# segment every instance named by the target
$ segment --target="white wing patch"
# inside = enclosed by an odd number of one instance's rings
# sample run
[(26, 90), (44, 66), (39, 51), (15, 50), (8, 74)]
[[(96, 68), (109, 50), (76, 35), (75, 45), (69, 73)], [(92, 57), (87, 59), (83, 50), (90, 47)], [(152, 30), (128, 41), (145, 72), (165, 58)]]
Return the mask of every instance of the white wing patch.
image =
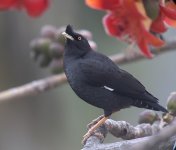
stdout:
[(115, 90), (107, 86), (104, 86), (104, 88), (110, 91), (114, 91)]

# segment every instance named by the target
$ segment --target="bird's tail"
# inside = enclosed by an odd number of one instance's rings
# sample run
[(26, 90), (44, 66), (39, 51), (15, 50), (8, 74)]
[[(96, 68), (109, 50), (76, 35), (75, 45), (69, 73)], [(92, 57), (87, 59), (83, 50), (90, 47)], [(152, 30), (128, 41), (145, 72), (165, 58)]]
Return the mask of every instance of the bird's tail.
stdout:
[(148, 102), (141, 100), (135, 100), (135, 101), (133, 105), (140, 108), (144, 108), (157, 111), (168, 112), (164, 107), (157, 103)]
[(146, 91), (142, 97), (140, 97), (140, 100), (135, 100), (133, 105), (140, 108), (144, 108), (153, 110), (157, 111), (168, 112), (165, 108), (158, 103), (158, 99), (148, 92)]
[(153, 103), (158, 103), (158, 98), (155, 97), (147, 91), (144, 93), (142, 100), (143, 99), (147, 101), (149, 101)]

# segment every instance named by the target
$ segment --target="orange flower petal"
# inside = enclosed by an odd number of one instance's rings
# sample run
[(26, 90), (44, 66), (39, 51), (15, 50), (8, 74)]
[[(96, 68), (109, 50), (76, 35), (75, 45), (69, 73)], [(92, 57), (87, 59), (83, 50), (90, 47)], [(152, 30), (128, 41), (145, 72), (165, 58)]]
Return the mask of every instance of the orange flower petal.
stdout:
[(138, 14), (141, 13), (139, 14), (143, 15), (143, 19), (142, 22), (145, 28), (145, 29), (149, 31), (152, 21), (147, 15), (146, 12), (146, 10), (145, 10), (143, 2), (139, 0), (140, 1), (136, 1), (135, 3), (136, 7), (136, 10), (138, 10)]
[(151, 27), (151, 31), (158, 33), (162, 33), (166, 31), (167, 29), (163, 21), (163, 17), (161, 13), (160, 13), (158, 17), (152, 22)]
[(103, 22), (103, 23), (105, 30), (107, 33), (108, 34), (112, 36), (117, 36), (115, 37), (119, 36), (122, 36), (123, 32), (123, 30), (125, 30), (124, 26), (120, 19), (116, 17), (113, 13), (111, 13), (107, 14), (105, 17), (104, 15)]
[(0, 3), (0, 9), (6, 9), (10, 8), (16, 4), (18, 2), (15, 0), (1, 0)]
[(152, 24), (152, 20), (148, 17), (144, 8), (144, 5), (142, 0), (86, 0), (86, 4), (91, 7), (95, 9), (104, 10), (108, 11), (108, 13), (103, 19), (104, 28), (109, 35), (119, 38), (127, 42), (136, 42), (143, 53), (143, 54), (149, 58), (153, 56), (148, 47), (149, 44), (153, 46), (161, 46), (165, 43), (162, 40), (156, 37), (150, 33), (151, 28), (151, 24), (153, 29), (153, 30), (159, 32), (164, 32), (166, 29), (163, 22), (163, 18), (159, 17), (154, 21), (156, 22)]
[(13, 8), (18, 9), (23, 9), (27, 10), (27, 13), (31, 16), (35, 17), (40, 15), (44, 12), (42, 11), (45, 11), (49, 4), (49, 0), (0, 0), (0, 9), (9, 9)]
[(138, 45), (141, 50), (141, 51), (145, 56), (149, 58), (153, 58), (153, 55), (149, 49), (147, 45), (147, 43), (144, 39), (140, 39), (142, 40), (138, 41)]
[[(176, 19), (176, 9), (171, 8), (173, 7), (173, 4), (171, 6), (169, 5), (168, 6), (166, 5), (166, 6), (160, 5), (160, 8), (162, 12), (168, 17), (172, 19)], [(174, 4), (174, 5), (176, 5)], [(169, 7), (170, 6), (170, 7)], [(172, 6), (172, 7), (171, 6)]]
[(166, 2), (165, 6), (169, 8), (174, 10), (175, 8), (176, 10), (176, 2), (175, 4), (174, 0)]
[(153, 45), (151, 46), (160, 47), (162, 46), (166, 43), (164, 41), (159, 38), (148, 32), (145, 32), (144, 34), (146, 42), (149, 44)]
[(165, 17), (164, 21), (170, 26), (176, 28), (176, 20), (171, 19), (167, 17)]
[(156, 21), (152, 22), (151, 29), (151, 31), (158, 33), (162, 33), (166, 31), (167, 29), (163, 21), (161, 20), (154, 20)]
[(44, 11), (45, 11), (49, 4), (48, 0), (26, 0), (24, 4), (27, 11), (29, 15), (34, 17), (37, 16), (41, 15), (43, 12)]
[(143, 11), (142, 13), (140, 12), (144, 10), (139, 11), (139, 9), (143, 9), (138, 7), (141, 7), (137, 4), (139, 3), (134, 2), (134, 0), (124, 0), (123, 5), (124, 5), (124, 10), (125, 8), (127, 9), (123, 11), (125, 11), (129, 13), (129, 15), (134, 16), (132, 17), (136, 17), (136, 18), (131, 18), (134, 19), (138, 18), (139, 19), (145, 19), (144, 14), (143, 16)]
[(121, 2), (121, 0), (87, 0), (85, 1), (88, 6), (95, 9), (102, 10), (111, 10), (117, 8)]

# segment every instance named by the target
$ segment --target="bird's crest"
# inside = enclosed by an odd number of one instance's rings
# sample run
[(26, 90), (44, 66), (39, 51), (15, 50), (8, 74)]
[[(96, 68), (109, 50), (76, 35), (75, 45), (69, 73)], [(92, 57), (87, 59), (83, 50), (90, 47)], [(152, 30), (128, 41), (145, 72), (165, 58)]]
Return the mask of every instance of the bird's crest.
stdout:
[(73, 27), (71, 25), (67, 25), (65, 32), (70, 35), (74, 34), (73, 33)]

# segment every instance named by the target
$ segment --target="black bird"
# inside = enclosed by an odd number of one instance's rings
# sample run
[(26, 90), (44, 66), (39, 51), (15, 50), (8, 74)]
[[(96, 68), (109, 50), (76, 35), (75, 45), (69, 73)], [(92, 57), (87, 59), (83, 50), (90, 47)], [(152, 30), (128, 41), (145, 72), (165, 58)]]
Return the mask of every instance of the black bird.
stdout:
[(110, 59), (106, 56), (92, 50), (87, 40), (81, 35), (73, 31), (72, 26), (68, 25), (65, 32), (61, 33), (68, 39), (65, 46), (64, 59), (64, 69), (69, 83), (74, 92), (82, 99), (88, 103), (95, 106), (104, 109), (104, 117), (85, 134), (84, 138), (87, 139), (94, 131), (98, 127), (104, 123), (112, 113), (131, 106), (135, 106), (140, 108), (144, 108), (153, 110), (167, 112), (167, 110), (158, 104), (158, 99), (148, 92), (145, 88), (137, 79), (127, 72), (121, 69)]

